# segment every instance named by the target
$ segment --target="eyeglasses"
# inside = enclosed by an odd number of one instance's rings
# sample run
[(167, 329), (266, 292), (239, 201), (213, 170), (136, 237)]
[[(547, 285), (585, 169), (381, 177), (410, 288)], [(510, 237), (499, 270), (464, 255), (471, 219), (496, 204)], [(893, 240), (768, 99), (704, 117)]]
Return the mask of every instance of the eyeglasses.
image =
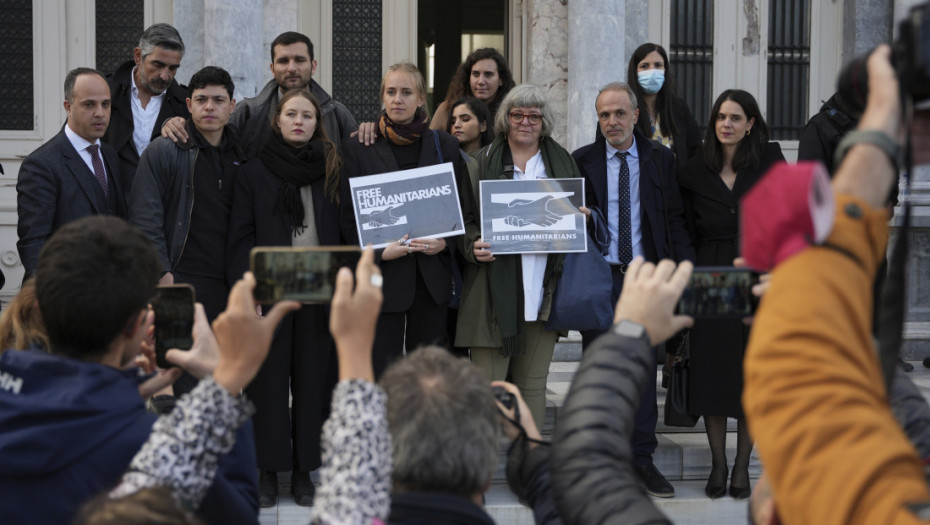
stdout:
[(517, 125), (522, 123), (524, 119), (528, 119), (531, 125), (538, 125), (542, 121), (543, 115), (536, 113), (530, 114), (518, 112), (510, 112), (509, 116), (511, 123)]

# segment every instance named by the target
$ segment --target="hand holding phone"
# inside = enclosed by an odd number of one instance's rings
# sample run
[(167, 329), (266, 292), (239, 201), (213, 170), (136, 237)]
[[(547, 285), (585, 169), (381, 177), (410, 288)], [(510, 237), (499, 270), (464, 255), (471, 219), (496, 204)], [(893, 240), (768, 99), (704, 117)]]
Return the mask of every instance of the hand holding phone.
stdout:
[(754, 316), (758, 303), (758, 297), (752, 293), (752, 287), (759, 283), (759, 274), (751, 269), (730, 267), (699, 267), (695, 268), (678, 304), (676, 312), (681, 315), (688, 315), (694, 318), (741, 318)]
[(254, 295), (256, 303), (269, 304), (284, 300), (295, 300), (304, 303), (330, 303), (334, 292), (337, 271), (342, 267), (356, 268), (361, 256), (361, 249), (354, 247), (338, 246), (297, 248), (289, 247), (255, 247), (251, 253), (251, 270), (256, 280)]

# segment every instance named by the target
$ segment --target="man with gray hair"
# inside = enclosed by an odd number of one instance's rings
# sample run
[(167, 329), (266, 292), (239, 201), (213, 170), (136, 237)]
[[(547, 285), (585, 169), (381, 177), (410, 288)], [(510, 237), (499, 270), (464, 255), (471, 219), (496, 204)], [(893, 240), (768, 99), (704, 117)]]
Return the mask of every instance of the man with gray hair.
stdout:
[[(637, 98), (629, 85), (623, 82), (613, 82), (601, 89), (595, 102), (600, 133), (594, 142), (571, 153), (586, 181), (586, 207), (600, 209), (607, 220), (611, 243), (606, 258), (612, 269), (613, 283), (612, 304), (616, 304), (623, 286), (624, 273), (634, 257), (641, 256), (651, 262), (667, 259), (693, 261), (695, 256), (684, 222), (683, 205), (675, 178), (675, 160), (671, 150), (641, 134), (636, 128), (639, 112)], [(655, 386), (652, 382), (643, 394), (636, 418), (632, 441), (634, 467), (647, 491), (656, 497), (674, 497), (674, 489), (653, 464), (652, 455), (657, 446), (655, 431), (658, 415)], [(602, 333), (598, 331), (582, 332), (585, 347)]]
[(184, 53), (184, 44), (177, 30), (169, 24), (159, 23), (151, 26), (144, 31), (133, 53), (133, 59), (126, 62), (108, 77), (112, 98), (112, 112), (110, 125), (102, 140), (118, 151), (124, 191), (128, 194), (142, 153), (152, 140), (160, 134), (161, 124), (172, 117), (180, 116), (186, 119), (190, 117), (185, 101), (188, 91), (174, 79)]

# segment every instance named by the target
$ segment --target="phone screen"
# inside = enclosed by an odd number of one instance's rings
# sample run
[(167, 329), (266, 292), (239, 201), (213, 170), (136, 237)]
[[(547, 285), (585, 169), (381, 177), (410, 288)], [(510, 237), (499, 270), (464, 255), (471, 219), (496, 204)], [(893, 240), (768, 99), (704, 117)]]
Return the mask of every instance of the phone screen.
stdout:
[(192, 333), (194, 321), (194, 310), (195, 294), (192, 286), (185, 284), (177, 285), (161, 285), (157, 287), (157, 296), (153, 303), (153, 307), (155, 314), (155, 349), (157, 366), (161, 368), (167, 368), (175, 366), (165, 359), (166, 352), (170, 349), (188, 350), (193, 346), (193, 340)]
[(725, 267), (696, 267), (692, 273), (689, 284), (684, 291), (678, 304), (677, 313), (698, 318), (746, 317), (754, 315), (759, 299), (753, 295), (751, 290), (753, 285), (759, 282), (758, 273), (748, 269)]
[(342, 266), (348, 267), (354, 271), (361, 256), (361, 249), (353, 247), (322, 247), (300, 248), (256, 247), (251, 252), (251, 270), (256, 280), (254, 296), (257, 303), (267, 304), (285, 300), (295, 300), (305, 303), (330, 303), (334, 292), (336, 274)]

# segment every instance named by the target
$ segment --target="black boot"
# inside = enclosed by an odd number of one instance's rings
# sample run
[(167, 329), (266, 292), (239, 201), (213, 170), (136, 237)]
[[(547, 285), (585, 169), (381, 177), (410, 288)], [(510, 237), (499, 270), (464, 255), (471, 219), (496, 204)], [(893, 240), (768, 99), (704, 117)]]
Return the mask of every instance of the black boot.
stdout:
[(266, 471), (262, 470), (259, 474), (258, 492), (260, 507), (265, 508), (272, 507), (277, 504), (278, 492), (278, 484), (277, 473), (273, 471)]
[(291, 491), (297, 504), (301, 506), (312, 506), (315, 493), (315, 487), (308, 474), (310, 473), (293, 471), (291, 481)]

